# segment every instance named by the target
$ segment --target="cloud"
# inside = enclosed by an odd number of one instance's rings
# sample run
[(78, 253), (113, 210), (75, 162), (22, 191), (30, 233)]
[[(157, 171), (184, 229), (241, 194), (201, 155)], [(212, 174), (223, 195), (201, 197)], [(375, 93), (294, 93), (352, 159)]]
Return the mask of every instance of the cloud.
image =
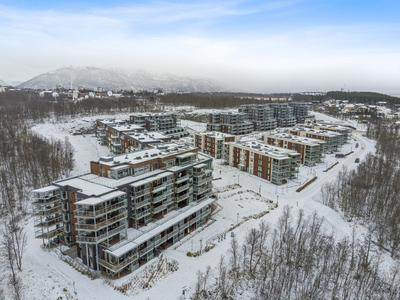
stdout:
[[(278, 26), (272, 29), (265, 27), (263, 23), (253, 24), (245, 32), (241, 23), (261, 13), (263, 18), (276, 13), (283, 13), (297, 7), (297, 1), (255, 2), (239, 1), (226, 2), (179, 3), (153, 2), (149, 4), (107, 9), (95, 8), (81, 12), (56, 10), (30, 11), (0, 6), (0, 34), (3, 38), (0, 50), (0, 78), (5, 79), (6, 74), (18, 72), (32, 75), (31, 69), (41, 72), (69, 65), (84, 66), (139, 68), (154, 72), (167, 72), (180, 75), (211, 77), (237, 89), (266, 92), (340, 88), (344, 85), (362, 89), (377, 88), (384, 90), (395, 89), (400, 79), (399, 71), (400, 43), (396, 37), (400, 35), (400, 24), (364, 23), (324, 25)], [(229, 33), (224, 28), (230, 27)]]

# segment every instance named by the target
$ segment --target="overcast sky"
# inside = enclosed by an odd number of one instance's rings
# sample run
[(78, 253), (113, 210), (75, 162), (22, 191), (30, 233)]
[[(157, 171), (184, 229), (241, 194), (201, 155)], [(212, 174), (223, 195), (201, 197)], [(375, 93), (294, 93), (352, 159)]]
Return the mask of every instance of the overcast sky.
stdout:
[(375, 91), (400, 95), (400, 1), (368, 0), (343, 0), (223, 1), (91, 1), (81, 0), (61, 1), (57, 4), (44, 0), (1, 0), (0, 5), (0, 79), (7, 81), (23, 81), (44, 72), (66, 66), (122, 67), (129, 69), (141, 69), (151, 72), (212, 78), (232, 89), (256, 92), (321, 91), (346, 89)]

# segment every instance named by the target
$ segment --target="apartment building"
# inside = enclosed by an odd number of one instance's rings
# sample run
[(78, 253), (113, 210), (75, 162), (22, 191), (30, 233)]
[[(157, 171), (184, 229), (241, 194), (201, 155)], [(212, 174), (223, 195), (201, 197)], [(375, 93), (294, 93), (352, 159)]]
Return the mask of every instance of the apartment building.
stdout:
[(143, 132), (144, 130), (143, 128), (137, 125), (129, 124), (111, 124), (106, 127), (106, 135), (107, 145), (110, 150), (112, 155), (119, 155), (123, 153), (122, 150), (122, 144), (121, 140), (122, 136), (124, 133), (133, 132)]
[(322, 140), (326, 142), (324, 147), (325, 153), (331, 153), (335, 152), (340, 151), (342, 145), (343, 145), (342, 141), (344, 140), (343, 135), (339, 133), (331, 131), (319, 130), (302, 127), (298, 127), (291, 129), (287, 129), (287, 132), (293, 135), (309, 138)]
[(240, 105), (239, 112), (247, 113), (254, 126), (254, 131), (266, 131), (275, 129), (277, 126), (277, 122), (274, 117), (274, 113), (273, 109), (268, 106), (270, 105), (258, 104), (248, 104), (244, 105)]
[(211, 113), (209, 116), (209, 121), (207, 124), (207, 131), (218, 131), (229, 134), (234, 135), (241, 135), (251, 133), (254, 129), (253, 123), (248, 120), (248, 114), (239, 112), (221, 112), (217, 113)]
[(338, 125), (321, 124), (317, 123), (314, 123), (310, 124), (306, 124), (298, 125), (305, 128), (335, 132), (341, 134), (341, 142), (340, 140), (341, 145), (342, 145), (348, 142), (351, 138), (352, 131), (351, 128), (346, 127)]
[(224, 148), (228, 142), (236, 142), (236, 136), (219, 132), (206, 132), (202, 133), (194, 133), (194, 146), (198, 148), (201, 151), (215, 158), (219, 159), (223, 158), (224, 154)]
[(180, 117), (178, 114), (171, 112), (165, 112), (161, 113), (151, 113), (135, 114), (130, 116), (130, 124), (138, 125), (143, 127), (149, 131), (160, 131), (172, 129), (180, 126)]
[(302, 137), (297, 135), (292, 135), (288, 133), (276, 133), (270, 134), (263, 135), (263, 140), (265, 144), (281, 147), (281, 148), (294, 150), (300, 154), (300, 163), (306, 166), (314, 166), (318, 163), (322, 162), (326, 152), (325, 147), (326, 142), (320, 139), (314, 139), (306, 137)]
[(102, 145), (108, 145), (106, 130), (108, 125), (121, 125), (125, 124), (125, 121), (116, 119), (99, 119), (97, 120), (96, 121), (96, 133), (97, 139), (100, 143)]
[(31, 200), (33, 210), (35, 233), (35, 238), (46, 240), (49, 244), (60, 243), (67, 249), (66, 253), (75, 253), (90, 268), (101, 273), (120, 277), (133, 271), (185, 236), (205, 223), (211, 212), (211, 207), (215, 199), (212, 189), (213, 169), (211, 157), (197, 152), (196, 148), (186, 145), (171, 143), (129, 154), (115, 157), (105, 157), (91, 163), (91, 171), (85, 174), (53, 182), (53, 185), (32, 191)]
[(258, 141), (252, 141), (229, 143), (229, 149), (228, 153), (229, 159), (229, 165), (269, 181), (274, 184), (279, 185), (286, 183), (291, 179), (296, 178), (299, 171), (300, 154), (293, 150), (265, 144), (257, 140)]
[(293, 108), (293, 115), (296, 119), (297, 124), (301, 124), (305, 123), (306, 119), (309, 119), (313, 117), (314, 116), (309, 115), (309, 106), (303, 103), (293, 102), (289, 102), (288, 105)]
[(120, 137), (121, 143), (121, 149), (122, 153), (127, 153), (145, 149), (157, 144), (171, 142), (171, 137), (170, 137), (158, 132), (150, 132), (144, 131), (146, 132), (123, 132)]
[(273, 109), (273, 115), (274, 117), (277, 121), (277, 126), (280, 127), (292, 127), (296, 125), (296, 118), (294, 115), (294, 108), (290, 106), (287, 104), (270, 104)]

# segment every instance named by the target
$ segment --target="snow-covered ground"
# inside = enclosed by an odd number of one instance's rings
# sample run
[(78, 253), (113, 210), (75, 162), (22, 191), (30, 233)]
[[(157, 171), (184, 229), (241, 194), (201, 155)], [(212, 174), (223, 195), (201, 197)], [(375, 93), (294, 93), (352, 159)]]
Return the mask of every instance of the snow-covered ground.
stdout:
[[(375, 152), (374, 142), (367, 139), (360, 134), (353, 134), (354, 138), (342, 148), (341, 153), (355, 152), (343, 159), (337, 159), (332, 155), (327, 155), (324, 162), (312, 168), (301, 167), (298, 179), (292, 180), (287, 184), (278, 187), (264, 180), (229, 166), (221, 165), (222, 160), (214, 160), (214, 185), (220, 190), (217, 209), (212, 216), (212, 221), (163, 253), (165, 257), (178, 261), (180, 269), (160, 280), (150, 289), (133, 297), (138, 300), (181, 299), (183, 287), (190, 293), (196, 281), (196, 271), (205, 269), (207, 265), (217, 266), (221, 255), (228, 255), (231, 237), (228, 233), (225, 240), (218, 242), (218, 237), (228, 229), (247, 218), (243, 224), (233, 230), (239, 242), (243, 242), (248, 228), (258, 227), (260, 220), (264, 220), (274, 226), (281, 214), (284, 204), (292, 205), (294, 212), (302, 207), (306, 213), (317, 212), (325, 217), (327, 230), (333, 230), (338, 238), (351, 235), (353, 227), (357, 224), (345, 222), (338, 213), (319, 203), (321, 186), (335, 178), (342, 167), (356, 168), (355, 158), (363, 159), (368, 152)], [(60, 260), (56, 253), (44, 251), (40, 247), (41, 241), (33, 238), (33, 222), (27, 224), (28, 234), (28, 246), (24, 261), (23, 279), (25, 287), (26, 299), (56, 299), (61, 296), (65, 299), (74, 299), (74, 281), (77, 299), (121, 299), (128, 298), (105, 283), (101, 278), (93, 280), (81, 274), (66, 263)], [(90, 161), (109, 153), (107, 148), (97, 144), (94, 136), (74, 136), (70, 133), (74, 126), (78, 127), (97, 118), (88, 118), (88, 120), (72, 120), (62, 124), (38, 124), (32, 129), (48, 138), (68, 138), (74, 147), (77, 164), (76, 172), (88, 170)], [(186, 253), (200, 250), (210, 243), (215, 243), (214, 248), (198, 257), (188, 257)], [(198, 130), (205, 128), (205, 124), (182, 120), (182, 125)], [(296, 189), (314, 176), (319, 178), (298, 194)], [(143, 268), (130, 275), (112, 282), (117, 285), (125, 283)], [(361, 238), (364, 231), (363, 226), (357, 226), (357, 236)], [(270, 211), (259, 219), (249, 217), (266, 211)], [(336, 162), (340, 163), (327, 172), (322, 171)], [(274, 203), (279, 202), (279, 206), (273, 210), (270, 201)], [(324, 116), (318, 116), (318, 119), (331, 119)], [(358, 141), (359, 147), (354, 147)]]

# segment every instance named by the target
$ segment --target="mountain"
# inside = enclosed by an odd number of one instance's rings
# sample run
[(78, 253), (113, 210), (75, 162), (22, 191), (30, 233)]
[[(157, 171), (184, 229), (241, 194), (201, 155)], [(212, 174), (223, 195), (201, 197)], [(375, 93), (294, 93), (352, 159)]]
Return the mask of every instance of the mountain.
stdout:
[(110, 69), (91, 67), (65, 67), (41, 74), (17, 86), (20, 88), (50, 89), (57, 85), (60, 85), (65, 88), (72, 89), (76, 86), (81, 86), (88, 89), (92, 89), (95, 87), (100, 87), (106, 90), (111, 90), (115, 91), (122, 90), (134, 90), (132, 91), (146, 90), (151, 91), (155, 89), (161, 89), (167, 92), (216, 92), (224, 89), (211, 80), (204, 78), (193, 78), (178, 76), (170, 74), (158, 74), (160, 75), (151, 74), (142, 70), (136, 71), (130, 71), (119, 68), (110, 68)]
[(9, 84), (8, 84), (4, 81), (0, 79), (0, 86), (9, 86)]

